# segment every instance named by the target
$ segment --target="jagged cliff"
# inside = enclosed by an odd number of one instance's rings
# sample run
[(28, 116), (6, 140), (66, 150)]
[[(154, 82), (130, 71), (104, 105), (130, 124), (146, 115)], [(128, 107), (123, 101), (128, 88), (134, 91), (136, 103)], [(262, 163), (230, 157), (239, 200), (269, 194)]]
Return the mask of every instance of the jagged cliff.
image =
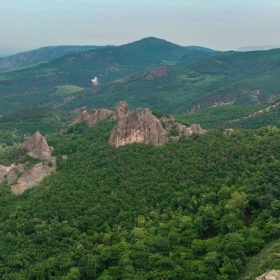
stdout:
[(9, 185), (11, 185), (11, 191), (15, 194), (19, 194), (23, 193), (27, 189), (33, 187), (37, 185), (41, 182), (43, 178), (56, 170), (56, 158), (51, 156), (51, 152), (53, 151), (53, 147), (49, 147), (45, 137), (43, 136), (37, 131), (31, 138), (22, 143), (21, 148), (26, 148), (30, 156), (37, 158), (41, 160), (41, 162), (36, 164), (30, 168), (28, 166), (28, 162), (25, 164), (12, 165), (7, 167), (0, 165), (0, 183), (6, 180)]
[(87, 112), (86, 107), (80, 108), (78, 115), (75, 121), (76, 123), (86, 119), (90, 126), (112, 115), (110, 119), (113, 120), (118, 120), (118, 124), (113, 129), (110, 136), (109, 144), (117, 147), (137, 142), (138, 143), (158, 145), (161, 145), (170, 138), (176, 139), (183, 135), (189, 137), (194, 133), (205, 133), (206, 131), (201, 128), (199, 124), (193, 124), (189, 127), (186, 126), (177, 122), (173, 116), (159, 119), (153, 114), (151, 110), (147, 109), (138, 108), (134, 111), (130, 111), (127, 103), (122, 101), (115, 106), (114, 112), (106, 109), (92, 109), (90, 113)]

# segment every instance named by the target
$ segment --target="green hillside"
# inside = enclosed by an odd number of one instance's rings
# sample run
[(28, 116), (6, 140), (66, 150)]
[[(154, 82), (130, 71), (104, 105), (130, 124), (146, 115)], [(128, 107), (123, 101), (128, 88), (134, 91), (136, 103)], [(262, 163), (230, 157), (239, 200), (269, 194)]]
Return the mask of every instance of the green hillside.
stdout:
[[(54, 154), (57, 158), (57, 172), (45, 178), (39, 186), (28, 190), (19, 196), (11, 195), (6, 182), (0, 185), (0, 213), (0, 279), (7, 279), (183, 279), (194, 279), (211, 280), (222, 279), (237, 280), (249, 259), (273, 240), (277, 241), (280, 236), (279, 220), (280, 208), (279, 176), (280, 152), (280, 130), (276, 128), (244, 131), (238, 130), (226, 137), (220, 130), (211, 130), (203, 135), (195, 135), (188, 139), (172, 140), (160, 147), (135, 144), (114, 148), (107, 144), (110, 132), (115, 123), (105, 120), (90, 128), (83, 122), (70, 127), (61, 134), (51, 134), (46, 139), (55, 149)], [(280, 263), (271, 252), (269, 261), (254, 270), (260, 274), (266, 269), (274, 268), (279, 269)]]
[[(149, 71), (156, 72), (156, 69), (147, 70), (142, 73), (132, 76), (117, 82), (102, 85), (89, 90), (82, 91), (76, 96), (79, 97), (67, 102), (61, 106), (61, 110), (70, 110), (80, 106), (86, 105), (90, 107), (109, 107), (115, 104), (119, 100), (127, 100), (132, 108), (143, 107), (147, 107), (157, 110), (162, 110), (167, 113), (178, 114), (190, 111), (224, 104), (243, 105), (257, 105), (268, 102), (272, 100), (279, 95), (280, 89), (278, 78), (280, 71), (280, 50), (272, 50), (270, 51), (265, 51), (242, 53), (237, 53), (230, 55), (221, 55), (203, 59), (187, 64), (176, 65), (169, 69), (168, 73), (158, 77), (156, 74), (148, 75)], [(49, 106), (56, 103), (49, 102)]]
[(102, 48), (104, 46), (53, 46), (49, 47), (44, 47), (34, 50), (24, 52), (0, 58), (0, 73), (2, 73), (11, 71), (25, 68), (34, 66), (38, 64), (48, 62), (54, 59), (62, 56), (68, 54), (72, 54), (82, 52), (93, 49)]
[[(75, 90), (69, 90), (67, 94), (61, 94), (59, 87), (63, 86), (72, 88), (79, 87), (79, 89), (89, 89), (89, 96), (96, 92), (91, 81), (96, 76), (100, 84), (106, 87), (106, 83), (114, 81), (159, 65), (174, 64), (178, 63), (183, 56), (198, 51), (192, 51), (185, 48), (160, 39), (152, 38), (146, 38), (139, 41), (117, 47), (110, 47), (93, 50), (77, 54), (64, 56), (47, 63), (28, 69), (0, 74), (0, 96), (2, 101), (0, 105), (0, 113), (6, 113), (12, 110), (24, 107), (31, 106), (45, 105), (49, 106), (65, 104), (70, 100), (75, 99), (80, 96), (84, 96), (84, 92), (75, 92)], [(211, 52), (199, 52), (199, 55), (194, 55), (192, 59), (200, 59), (206, 55), (211, 55)], [(119, 96), (113, 100), (109, 106), (118, 100), (125, 99)], [(141, 88), (136, 88), (138, 97)], [(139, 104), (135, 106), (139, 106), (143, 103), (135, 101)], [(97, 103), (98, 107), (102, 105)], [(110, 95), (109, 99), (113, 98)], [(117, 91), (114, 95), (118, 94)]]

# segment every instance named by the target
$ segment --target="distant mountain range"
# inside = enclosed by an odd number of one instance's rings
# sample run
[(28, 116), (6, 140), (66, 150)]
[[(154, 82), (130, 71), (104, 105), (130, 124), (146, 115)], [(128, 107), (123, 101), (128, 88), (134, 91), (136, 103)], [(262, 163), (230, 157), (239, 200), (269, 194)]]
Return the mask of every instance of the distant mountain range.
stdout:
[[(121, 100), (128, 101), (132, 109), (139, 107), (147, 107), (157, 110), (161, 109), (167, 113), (177, 114), (194, 111), (199, 109), (227, 104), (240, 105), (256, 105), (271, 101), (279, 94), (280, 90), (278, 79), (280, 70), (279, 65), (280, 50), (276, 49), (268, 51), (242, 52), (225, 52), (202, 50), (202, 47), (190, 47), (194, 50), (174, 44), (165, 40), (151, 37), (121, 46), (102, 47), (73, 54), (67, 54), (65, 49), (48, 49), (53, 56), (54, 50), (62, 56), (48, 62), (22, 70), (3, 73), (0, 77), (0, 115), (28, 106), (46, 106), (60, 109), (66, 111), (74, 110), (84, 105), (100, 108), (110, 107)], [(94, 77), (95, 84), (91, 83)], [(28, 63), (33, 59), (27, 59)]]
[(208, 48), (200, 46), (187, 46), (186, 48), (192, 51), (197, 51), (212, 52), (217, 52), (219, 51)]
[(245, 46), (238, 49), (236, 50), (239, 51), (251, 51), (264, 50), (268, 50), (278, 48), (280, 48), (279, 46), (271, 45), (265, 45), (261, 46)]
[(41, 63), (50, 61), (61, 56), (68, 54), (73, 54), (93, 49), (103, 48), (107, 46), (51, 46), (49, 47), (44, 47), (34, 50), (23, 52), (9, 56), (4, 54), (0, 61), (0, 73), (24, 68), (34, 66)]

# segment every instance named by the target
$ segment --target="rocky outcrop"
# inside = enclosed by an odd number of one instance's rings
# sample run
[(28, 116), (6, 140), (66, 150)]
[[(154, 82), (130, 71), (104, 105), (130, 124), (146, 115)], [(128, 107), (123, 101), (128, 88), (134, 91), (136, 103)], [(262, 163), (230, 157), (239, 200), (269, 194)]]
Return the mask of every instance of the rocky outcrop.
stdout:
[(27, 189), (36, 186), (43, 180), (43, 178), (56, 170), (56, 158), (51, 156), (51, 152), (53, 151), (53, 147), (49, 147), (47, 142), (45, 138), (37, 131), (32, 137), (23, 143), (20, 147), (28, 149), (30, 155), (34, 157), (38, 158), (42, 161), (30, 167), (30, 163), (28, 162), (16, 165), (15, 163), (10, 166), (4, 166), (0, 165), (0, 183), (6, 181), (8, 185), (11, 185), (11, 191), (15, 194), (19, 194), (23, 193)]
[(127, 145), (125, 144), (138, 143), (160, 145), (166, 141), (167, 137), (167, 131), (163, 128), (159, 119), (153, 115), (151, 111), (148, 109), (139, 108), (134, 111), (130, 112), (119, 120), (118, 125), (113, 128), (109, 141), (109, 144), (117, 147)]
[(280, 270), (271, 270), (267, 272), (256, 278), (255, 280), (280, 280)]
[(120, 102), (116, 104), (115, 108), (114, 113), (111, 119), (114, 120), (120, 120), (120, 119), (128, 114), (130, 110), (129, 111), (129, 107), (127, 103), (127, 102), (120, 101)]
[(100, 121), (109, 117), (109, 115), (113, 113), (113, 111), (105, 109), (101, 109), (97, 110), (98, 109), (92, 109), (90, 113), (88, 113), (85, 106), (84, 106), (80, 108), (78, 114), (76, 118), (75, 123), (82, 122), (80, 121), (86, 120), (90, 126), (91, 125), (92, 125), (99, 122)]
[(104, 119), (108, 118), (112, 113), (112, 111), (106, 109), (102, 109), (96, 110), (97, 109), (92, 109), (89, 115), (88, 124), (91, 125), (95, 124), (99, 122)]
[(56, 161), (55, 157), (53, 157), (47, 162), (42, 162), (35, 165), (29, 170), (25, 172), (17, 179), (17, 183), (11, 186), (11, 191), (15, 194), (21, 194), (27, 189), (31, 188), (40, 184), (44, 177), (55, 171), (56, 167)]
[(20, 147), (23, 148), (27, 148), (31, 156), (38, 158), (42, 160), (47, 160), (51, 158), (51, 154), (53, 150), (53, 147), (49, 147), (45, 137), (41, 135), (39, 131), (37, 131), (31, 138), (22, 143)]
[(93, 109), (88, 113), (85, 106), (81, 107), (78, 112), (78, 114), (76, 118), (75, 123), (82, 122), (80, 121), (86, 120), (88, 123), (88, 125), (92, 125), (97, 123), (104, 119), (108, 118), (111, 114), (112, 115), (111, 120), (119, 120), (123, 117), (129, 113), (129, 107), (127, 103), (122, 101), (120, 101), (120, 102), (116, 104), (114, 111), (106, 109)]
[(0, 183), (2, 183), (5, 179), (9, 185), (10, 185), (17, 180), (19, 174), (23, 172), (24, 170), (24, 166), (23, 164), (19, 164), (17, 165), (13, 164), (10, 166), (6, 166), (0, 165)]
[[(134, 111), (130, 111), (127, 103), (122, 101), (116, 104), (114, 111), (112, 111), (105, 109), (94, 109), (89, 113), (87, 112), (86, 107), (81, 107), (75, 122), (79, 122), (83, 120), (87, 120), (88, 124), (92, 125), (108, 117), (112, 114), (111, 120), (118, 121), (118, 124), (113, 129), (110, 136), (109, 144), (116, 147), (123, 146), (127, 144), (136, 143), (150, 144), (157, 145), (161, 145), (169, 139), (177, 139), (183, 135), (189, 137), (194, 133), (202, 134), (207, 130), (203, 130), (199, 124), (193, 124), (189, 127), (177, 122), (173, 116), (169, 116), (168, 118), (163, 118), (159, 119), (148, 109), (139, 108)], [(160, 69), (168, 72), (168, 68)]]
[[(161, 118), (161, 121), (164, 125), (166, 130), (169, 132), (170, 138), (177, 139), (183, 135), (187, 136), (185, 137), (189, 137), (194, 133), (196, 133), (201, 134), (206, 133), (206, 130), (202, 129), (200, 125), (198, 124), (193, 124), (189, 126), (186, 126), (180, 123), (176, 122), (175, 118), (172, 115), (168, 117), (170, 118)], [(177, 133), (172, 133), (173, 131), (177, 131)]]
[(78, 114), (75, 120), (75, 123), (78, 123), (84, 120), (87, 120), (88, 121), (90, 117), (90, 116), (86, 109), (86, 106), (82, 106), (84, 107), (79, 108)]

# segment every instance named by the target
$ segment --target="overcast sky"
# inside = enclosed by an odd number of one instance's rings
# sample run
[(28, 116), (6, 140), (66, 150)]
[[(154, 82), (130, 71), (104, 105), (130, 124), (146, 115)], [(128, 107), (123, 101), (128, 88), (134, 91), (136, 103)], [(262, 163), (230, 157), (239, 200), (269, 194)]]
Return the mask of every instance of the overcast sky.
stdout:
[(280, 0), (135, 0), (0, 0), (0, 54), (10, 54), (22, 51), (34, 49), (45, 46), (62, 45), (105, 45), (109, 44), (120, 45), (151, 36), (167, 40), (184, 46), (193, 45), (198, 45), (220, 50), (236, 49), (243, 46), (272, 45), (280, 46)]

